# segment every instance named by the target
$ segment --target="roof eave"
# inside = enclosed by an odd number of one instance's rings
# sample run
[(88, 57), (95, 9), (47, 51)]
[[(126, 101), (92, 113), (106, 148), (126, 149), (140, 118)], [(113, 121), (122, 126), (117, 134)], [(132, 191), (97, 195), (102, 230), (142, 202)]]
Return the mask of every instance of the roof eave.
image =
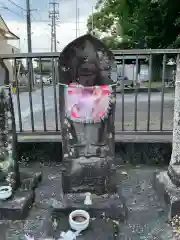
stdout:
[[(5, 38), (11, 40), (19, 40), (20, 38), (16, 35), (10, 31), (9, 31), (5, 33)], [(7, 34), (11, 35), (7, 37), (6, 34)]]

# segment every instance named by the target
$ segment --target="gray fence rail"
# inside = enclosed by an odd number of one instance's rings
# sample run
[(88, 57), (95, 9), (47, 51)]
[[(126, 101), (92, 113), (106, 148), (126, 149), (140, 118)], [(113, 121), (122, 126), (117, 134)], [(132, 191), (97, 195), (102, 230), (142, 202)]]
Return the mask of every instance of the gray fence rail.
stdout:
[[(130, 50), (113, 50), (121, 75), (120, 85), (118, 86), (116, 118), (115, 124), (117, 133), (123, 135), (137, 134), (142, 135), (172, 135), (173, 112), (174, 104), (174, 84), (176, 69), (176, 59), (180, 51), (180, 49), (134, 49)], [(0, 55), (0, 57), (8, 67), (10, 76), (9, 80), (13, 87), (14, 92), (13, 96), (15, 112), (17, 132), (20, 134), (35, 134), (50, 135), (59, 133), (60, 130), (58, 106), (58, 82), (59, 78), (58, 71), (58, 60), (61, 53), (24, 53), (22, 54), (6, 54)], [(130, 64), (133, 69), (134, 79), (130, 79), (127, 75), (131, 72), (128, 68)], [(142, 69), (143, 65), (146, 77), (141, 82)], [(126, 87), (126, 78), (132, 81), (132, 86)], [(23, 65), (27, 70), (27, 74), (23, 76)], [(45, 69), (48, 73), (48, 76), (45, 72)]]

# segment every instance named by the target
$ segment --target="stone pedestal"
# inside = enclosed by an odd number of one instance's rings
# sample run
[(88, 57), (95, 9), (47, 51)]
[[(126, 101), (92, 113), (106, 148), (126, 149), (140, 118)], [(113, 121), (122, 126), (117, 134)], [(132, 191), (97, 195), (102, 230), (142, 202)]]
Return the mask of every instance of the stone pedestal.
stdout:
[(35, 195), (34, 190), (38, 183), (41, 179), (41, 173), (34, 174), (32, 173), (20, 173), (18, 163), (19, 158), (18, 156), (17, 137), (15, 119), (13, 105), (10, 82), (9, 79), (9, 72), (3, 60), (0, 60), (0, 71), (2, 76), (0, 79), (0, 186), (11, 186), (12, 190), (12, 196), (8, 199), (0, 201), (0, 219), (17, 220), (23, 220), (27, 216), (28, 212), (32, 205), (34, 200)]
[[(65, 168), (62, 174), (62, 186), (64, 194), (62, 202), (53, 206), (56, 213), (61, 212), (66, 212), (67, 215), (72, 211), (76, 209), (84, 209), (88, 211), (92, 217), (99, 217), (103, 214), (105, 214), (107, 218), (116, 219), (123, 221), (127, 218), (127, 209), (123, 200), (122, 196), (118, 195), (116, 190), (115, 171), (115, 166), (113, 169), (112, 159), (102, 159), (95, 157), (94, 158), (84, 159), (84, 158), (73, 160), (66, 161), (64, 165)], [(92, 205), (88, 206), (84, 204), (85, 197), (87, 192), (91, 192)]]
[(169, 212), (168, 218), (170, 219), (177, 215), (180, 215), (180, 187), (177, 187), (171, 180), (166, 170), (157, 174), (155, 174), (154, 179), (154, 187), (160, 198), (162, 198), (163, 197), (168, 207), (168, 214)]
[(155, 186), (160, 193), (164, 196), (165, 200), (168, 204), (169, 208), (169, 217), (171, 218), (176, 215), (180, 215), (180, 65), (179, 56), (178, 54), (177, 60), (176, 79), (175, 96), (174, 109), (173, 130), (173, 140), (172, 153), (170, 162), (169, 167), (167, 172), (162, 172), (155, 176)]
[(0, 220), (24, 220), (27, 216), (30, 209), (31, 208), (34, 201), (35, 195), (34, 191), (17, 190), (10, 199), (2, 201), (0, 201)]
[(64, 170), (62, 174), (62, 182), (63, 192), (66, 193), (89, 192), (99, 194), (101, 194), (109, 192), (115, 192), (116, 190), (115, 184), (114, 187), (112, 181), (112, 176), (114, 172), (113, 168), (112, 167), (112, 160), (107, 158), (100, 158), (96, 157), (86, 158), (82, 157), (75, 159), (71, 160), (71, 159), (65, 161), (64, 166)]
[(0, 220), (24, 220), (27, 216), (33, 204), (35, 197), (35, 192), (34, 190), (37, 186), (40, 181), (41, 181), (42, 175), (41, 173), (26, 173), (22, 172), (21, 174), (20, 172), (20, 179), (21, 185), (13, 194), (9, 199), (2, 201), (0, 201)]
[(68, 215), (72, 211), (76, 209), (83, 209), (89, 212), (91, 218), (110, 218), (114, 220), (123, 221), (127, 218), (127, 209), (123, 200), (123, 197), (116, 193), (112, 194), (104, 194), (100, 195), (92, 194), (91, 197), (92, 201), (92, 205), (84, 205), (84, 201), (86, 194), (84, 193), (77, 193), (75, 194), (68, 194), (64, 195), (62, 202), (56, 202), (53, 206), (55, 216), (56, 215), (60, 214), (62, 212)]

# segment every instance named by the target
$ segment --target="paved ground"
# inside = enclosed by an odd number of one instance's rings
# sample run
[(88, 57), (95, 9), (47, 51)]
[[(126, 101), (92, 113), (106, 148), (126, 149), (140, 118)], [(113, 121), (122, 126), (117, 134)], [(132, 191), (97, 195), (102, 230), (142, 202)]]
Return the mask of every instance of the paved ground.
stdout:
[[(115, 239), (124, 240), (176, 240), (180, 239), (174, 237), (171, 226), (167, 223), (167, 208), (163, 201), (157, 198), (156, 194), (152, 187), (152, 178), (155, 171), (159, 171), (160, 169), (144, 166), (128, 167), (122, 166), (118, 171), (118, 176), (119, 190), (125, 198), (125, 201), (129, 211), (129, 215), (126, 223), (120, 223), (119, 228), (120, 229), (119, 236)], [(43, 234), (42, 230), (45, 222), (50, 218), (48, 208), (44, 203), (48, 203), (54, 195), (54, 185), (47, 191), (45, 191), (47, 185), (49, 181), (56, 182), (56, 189), (59, 184), (59, 174), (60, 166), (52, 163), (48, 166), (41, 165), (41, 166), (36, 163), (28, 167), (37, 171), (41, 169), (44, 175), (43, 181), (36, 193), (37, 198), (29, 216), (26, 221), (6, 222), (0, 221), (1, 240), (23, 240), (23, 234), (27, 233), (35, 235)], [(102, 240), (108, 240), (105, 236)], [(42, 200), (44, 201), (40, 201), (40, 195)]]
[(171, 240), (175, 239), (172, 233), (172, 230), (167, 221), (167, 210), (166, 206), (163, 202), (159, 200), (152, 186), (153, 173), (157, 170), (151, 167), (147, 168), (142, 167), (134, 169), (130, 168), (127, 172), (128, 173), (127, 177), (120, 186), (123, 194), (126, 200), (126, 205), (129, 210), (129, 216), (126, 224), (122, 225), (119, 239), (126, 240), (167, 240)]
[[(52, 87), (45, 87), (44, 93), (45, 97), (46, 120), (47, 130), (55, 130), (55, 123), (54, 96)], [(137, 116), (137, 126), (138, 130), (146, 130), (147, 128), (148, 93), (139, 93), (138, 97)], [(150, 126), (151, 130), (158, 130), (160, 127), (160, 120), (161, 98), (161, 93), (152, 93), (151, 96)], [(164, 121), (163, 130), (172, 130), (173, 109), (174, 101), (174, 97), (172, 93), (165, 93), (164, 100), (163, 123)], [(40, 89), (32, 93), (35, 128), (37, 130), (43, 130), (43, 122), (42, 107), (41, 94)], [(134, 130), (134, 94), (125, 94), (125, 111), (124, 115), (125, 119), (125, 130)], [(23, 127), (24, 130), (31, 130), (31, 123), (29, 102), (29, 98), (28, 93), (21, 93), (20, 95), (21, 111)], [(115, 126), (116, 124), (116, 130), (121, 130), (122, 126), (122, 98), (121, 94), (117, 94), (116, 119)], [(18, 119), (17, 100), (15, 95), (13, 98), (15, 109), (16, 120), (17, 126), (17, 131), (19, 128)]]

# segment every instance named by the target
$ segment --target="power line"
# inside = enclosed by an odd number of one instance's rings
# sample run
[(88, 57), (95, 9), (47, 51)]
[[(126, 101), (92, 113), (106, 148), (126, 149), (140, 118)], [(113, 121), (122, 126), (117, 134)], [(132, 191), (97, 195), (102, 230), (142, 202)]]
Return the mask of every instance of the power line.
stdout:
[[(67, 28), (69, 29), (65, 29), (65, 31), (77, 31), (77, 29), (75, 28)], [(84, 27), (80, 29), (79, 30), (79, 31), (88, 30), (86, 29), (88, 28)]]
[[(42, 20), (41, 15), (38, 10), (36, 12), (39, 16), (41, 20), (39, 20), (43, 22), (46, 23)], [(46, 36), (50, 37), (48, 33), (44, 33), (47, 35)], [(37, 20), (33, 21), (33, 22), (37, 22), (35, 21)], [(49, 21), (48, 20), (48, 22), (49, 22)]]
[[(9, 2), (21, 10), (25, 12), (27, 12), (27, 9), (23, 8), (19, 5), (13, 1), (12, 0), (8, 0), (8, 2)], [(32, 9), (29, 11), (34, 11), (36, 9)], [(32, 17), (33, 17), (32, 13), (30, 12), (31, 16)], [(11, 12), (12, 12), (12, 11), (10, 8)]]
[[(56, 23), (71, 23), (76, 24), (74, 21), (56, 21)], [(36, 20), (33, 22), (48, 22), (48, 23), (52, 20), (45, 20), (41, 19), (43, 20)], [(84, 22), (77, 22), (80, 24), (86, 24), (85, 20)]]
[[(31, 17), (33, 17), (34, 19), (34, 17), (31, 12), (32, 11), (34, 10), (30, 9), (30, 6), (27, 6), (27, 9), (25, 9), (21, 7), (11, 0), (8, 0), (9, 2), (13, 4), (20, 9), (26, 12), (27, 16), (26, 15), (27, 21), (27, 38), (28, 52), (32, 52), (32, 42), (31, 38), (32, 34), (31, 29)], [(1, 8), (5, 10), (9, 11), (16, 15), (20, 18), (22, 18), (22, 15), (21, 15), (8, 7), (3, 3), (0, 3), (3, 6), (1, 7), (0, 8)], [(29, 5), (30, 5), (28, 0), (25, 2)], [(40, 13), (36, 10), (39, 16), (41, 17)], [(49, 36), (47, 33), (46, 35), (49, 37)]]
[[(5, 5), (4, 3), (0, 3), (1, 4), (4, 6), (0, 7), (1, 8), (5, 10), (7, 10), (13, 13), (19, 17), (22, 18), (22, 16), (25, 17), (23, 16), (25, 15), (21, 15), (10, 8)], [(25, 12), (27, 12), (27, 10), (21, 7), (12, 1), (13, 0), (7, 0), (18, 8)], [(33, 18), (35, 17), (31, 14), (33, 13), (30, 13), (32, 18)], [(30, 11), (35, 11), (35, 9), (31, 9)]]
[[(2, 8), (1, 6), (0, 8), (1, 8), (5, 10), (9, 11), (13, 13), (19, 17), (22, 18), (22, 16), (18, 13), (9, 8), (3, 4)], [(1, 2), (1, 4), (2, 4), (2, 3)]]
[(39, 16), (40, 20), (35, 20), (32, 22), (46, 22), (42, 20), (42, 17), (38, 9), (35, 10), (35, 11), (38, 16)]
[(13, 1), (12, 0), (8, 0), (8, 2), (9, 2), (23, 11), (27, 12), (25, 11), (27, 10), (23, 8), (17, 4)]

